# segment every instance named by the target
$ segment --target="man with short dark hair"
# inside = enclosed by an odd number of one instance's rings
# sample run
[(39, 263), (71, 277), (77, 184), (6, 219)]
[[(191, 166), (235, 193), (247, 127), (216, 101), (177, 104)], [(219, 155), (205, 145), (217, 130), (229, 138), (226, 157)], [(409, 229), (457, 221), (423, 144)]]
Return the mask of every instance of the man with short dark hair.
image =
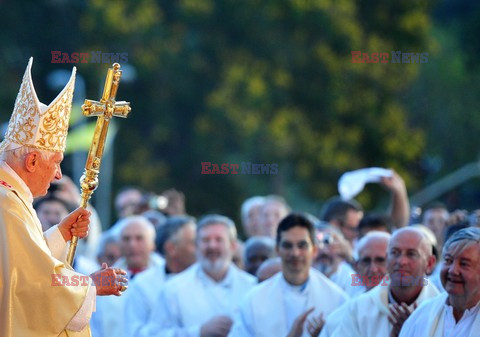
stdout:
[[(329, 200), (323, 208), (322, 220), (326, 221), (339, 228), (343, 233), (346, 239), (352, 244), (358, 235), (358, 225), (363, 216), (363, 210), (360, 204), (354, 200), (344, 200), (337, 197)], [(391, 201), (389, 209), (389, 215), (391, 216), (392, 222), (394, 228), (402, 228), (408, 224), (410, 213), (410, 208), (405, 184), (401, 176), (392, 170), (392, 175), (388, 177), (381, 177), (379, 183), (387, 189), (388, 189), (391, 195)]]
[(445, 243), (443, 251), (444, 260), (441, 271), (441, 280), (446, 292), (426, 302), (415, 311), (405, 323), (399, 337), (421, 337), (425, 336), (444, 337), (452, 336), (465, 337), (477, 337), (480, 330), (480, 229), (471, 227), (455, 232)]
[(360, 239), (371, 231), (390, 233), (392, 232), (392, 220), (390, 216), (383, 214), (375, 214), (371, 213), (365, 215), (361, 220), (358, 226), (359, 238)]
[(363, 209), (361, 205), (354, 200), (344, 200), (340, 198), (334, 198), (327, 202), (323, 212), (322, 220), (327, 222), (338, 228), (349, 242), (352, 243), (354, 239), (358, 236), (357, 230), (359, 223), (363, 216)]
[(231, 333), (231, 337), (265, 336), (286, 336), (290, 337), (317, 336), (323, 324), (322, 317), (325, 317), (343, 303), (347, 298), (346, 294), (317, 270), (310, 268), (317, 249), (313, 224), (304, 216), (300, 214), (290, 214), (281, 221), (277, 229), (277, 239), (276, 250), (282, 261), (282, 271), (254, 288), (246, 297), (241, 306), (239, 314)]

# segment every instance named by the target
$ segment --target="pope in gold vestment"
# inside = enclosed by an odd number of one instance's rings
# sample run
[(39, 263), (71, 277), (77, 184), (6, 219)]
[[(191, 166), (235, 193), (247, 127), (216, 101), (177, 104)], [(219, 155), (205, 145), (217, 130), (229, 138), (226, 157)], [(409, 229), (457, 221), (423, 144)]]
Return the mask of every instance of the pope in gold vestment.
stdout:
[[(73, 276), (80, 277), (65, 261), (67, 244), (57, 225), (44, 233), (32, 204), (34, 193), (31, 187), (35, 179), (29, 181), (30, 185), (4, 160), (0, 160), (0, 337), (45, 337), (68, 336), (91, 336), (89, 327), (87, 323), (94, 306), (95, 289), (91, 285), (65, 286), (56, 286), (53, 278), (58, 274), (71, 280)], [(75, 68), (66, 87), (48, 107), (39, 102), (32, 84), (30, 70), (32, 63), (32, 58), (27, 68), (4, 141), (0, 145), (0, 153), (16, 150), (25, 146), (49, 152), (62, 153), (64, 149), (75, 79)], [(73, 318), (82, 316), (87, 318), (77, 333), (70, 330)], [(84, 301), (93, 292), (93, 301)], [(62, 175), (60, 170), (55, 178)], [(39, 176), (38, 180), (46, 178)]]
[[(46, 242), (41, 225), (32, 206), (30, 191), (26, 190), (5, 168), (4, 162), (0, 166), (0, 268), (2, 276), (0, 280), (0, 336), (25, 337), (36, 336), (40, 337), (59, 336), (90, 336), (88, 327), (81, 332), (65, 331), (66, 327), (83, 304), (89, 286), (52, 286), (52, 275), (59, 274), (66, 276), (71, 280), (72, 275), (79, 275), (63, 262), (59, 260), (60, 256), (55, 257)], [(57, 254), (66, 254), (58, 250)]]

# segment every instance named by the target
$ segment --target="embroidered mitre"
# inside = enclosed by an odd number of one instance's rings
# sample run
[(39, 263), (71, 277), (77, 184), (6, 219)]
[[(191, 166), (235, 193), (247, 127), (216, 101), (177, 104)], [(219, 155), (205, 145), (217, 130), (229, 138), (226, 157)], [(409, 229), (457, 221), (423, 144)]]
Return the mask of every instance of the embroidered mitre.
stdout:
[(21, 84), (20, 90), (17, 96), (13, 112), (9, 122), (4, 141), (0, 145), (0, 152), (11, 150), (24, 146), (34, 147), (40, 149), (53, 152), (63, 152), (65, 149), (75, 82), (76, 69), (74, 66), (70, 79), (64, 88), (52, 102), (48, 106), (40, 102), (34, 89), (31, 73), (33, 58), (30, 59)]

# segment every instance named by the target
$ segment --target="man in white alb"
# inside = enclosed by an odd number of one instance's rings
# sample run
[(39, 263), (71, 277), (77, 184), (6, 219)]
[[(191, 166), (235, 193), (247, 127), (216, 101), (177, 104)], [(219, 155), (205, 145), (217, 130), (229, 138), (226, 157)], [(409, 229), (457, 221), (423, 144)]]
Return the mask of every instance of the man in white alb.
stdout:
[(256, 283), (256, 279), (249, 274), (239, 269), (232, 263), (232, 259), (236, 244), (236, 230), (234, 222), (225, 216), (217, 215), (207, 215), (197, 223), (197, 263), (169, 280), (165, 283), (153, 309), (148, 324), (140, 331), (140, 335), (146, 337), (171, 337), (175, 336), (196, 337), (207, 337), (211, 336), (226, 337), (230, 331), (235, 313), (241, 300), (245, 295)]
[(323, 321), (322, 317), (325, 317), (347, 300), (347, 296), (343, 291), (320, 272), (310, 267), (317, 250), (315, 238), (315, 230), (313, 225), (304, 215), (292, 213), (282, 220), (277, 229), (277, 252), (282, 261), (282, 271), (254, 288), (246, 297), (241, 305), (239, 314), (231, 333), (230, 337), (262, 337), (281, 336), (295, 337), (318, 336)]
[(432, 254), (432, 246), (427, 237), (419, 230), (415, 228), (407, 227), (398, 230), (393, 233), (388, 247), (387, 266), (388, 274), (380, 284), (370, 291), (355, 298), (350, 301), (338, 328), (333, 332), (332, 337), (389, 337), (398, 336), (401, 326), (410, 313), (422, 302), (437, 295), (438, 291), (436, 287), (426, 280), (426, 275), (434, 266), (435, 258)]
[(428, 301), (418, 308), (407, 320), (401, 330), (400, 337), (418, 337), (422, 336), (441, 337), (474, 337), (480, 335), (480, 228), (470, 227), (461, 230), (453, 234), (444, 245), (443, 252), (444, 260), (441, 270), (441, 280), (446, 292)]

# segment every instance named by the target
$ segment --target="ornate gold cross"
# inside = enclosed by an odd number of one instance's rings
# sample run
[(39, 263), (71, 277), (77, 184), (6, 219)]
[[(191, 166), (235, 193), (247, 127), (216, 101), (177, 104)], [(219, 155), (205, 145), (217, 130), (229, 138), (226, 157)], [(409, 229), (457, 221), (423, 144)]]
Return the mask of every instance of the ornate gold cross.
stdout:
[[(91, 146), (89, 152), (84, 173), (80, 179), (81, 195), (81, 202), (80, 207), (86, 208), (89, 200), (91, 196), (98, 186), (98, 177), (109, 125), (110, 121), (112, 117), (119, 117), (126, 118), (131, 110), (129, 102), (121, 101), (116, 103), (115, 99), (122, 73), (119, 63), (114, 63), (113, 68), (109, 68), (107, 74), (103, 94), (100, 101), (95, 101), (86, 99), (82, 107), (83, 114), (88, 117), (93, 116), (98, 117)], [(67, 257), (67, 262), (72, 266), (76, 249), (79, 238), (73, 235)]]

